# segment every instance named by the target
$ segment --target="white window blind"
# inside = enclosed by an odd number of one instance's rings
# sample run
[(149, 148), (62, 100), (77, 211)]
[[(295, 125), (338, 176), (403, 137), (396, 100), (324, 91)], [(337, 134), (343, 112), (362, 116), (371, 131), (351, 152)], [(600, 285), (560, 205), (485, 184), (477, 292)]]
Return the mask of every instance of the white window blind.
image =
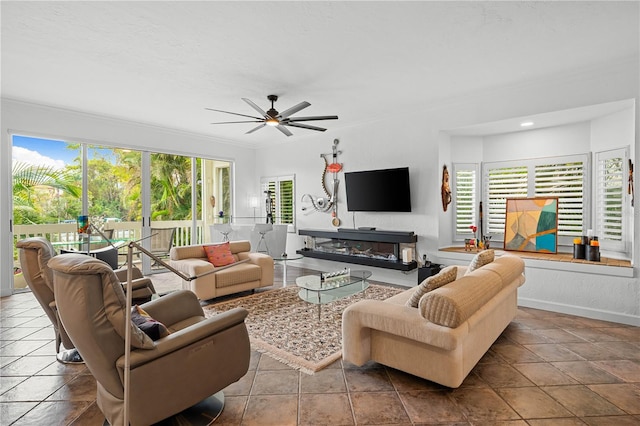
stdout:
[(278, 176), (280, 177), (261, 178), (261, 190), (264, 196), (263, 199), (266, 203), (266, 191), (270, 191), (272, 203), (274, 207), (273, 213), (274, 224), (288, 224), (293, 225), (295, 222), (295, 184), (294, 176)]
[(583, 234), (583, 193), (584, 171), (585, 164), (581, 161), (575, 162), (555, 162), (551, 164), (541, 164), (535, 166), (535, 197), (558, 197), (558, 236), (579, 236)]
[(478, 225), (478, 206), (479, 164), (469, 164), (453, 163), (453, 198), (455, 213), (454, 233), (457, 239), (468, 238), (472, 236), (471, 225)]
[(531, 159), (499, 163), (484, 163), (483, 168), (483, 175), (487, 182), (485, 192), (483, 196), (487, 200), (486, 229), (489, 235), (501, 237), (504, 233), (506, 198), (543, 197), (558, 197), (558, 228), (559, 243), (571, 245), (572, 238), (583, 234), (589, 207), (584, 198), (585, 190), (588, 194), (588, 172), (589, 158), (587, 154), (547, 158)]
[(625, 178), (625, 163), (629, 160), (625, 149), (614, 150), (596, 153), (595, 180), (595, 214), (596, 220), (595, 233), (599, 238), (602, 248), (614, 250), (624, 251), (626, 242), (624, 237), (625, 217), (624, 211), (625, 207), (625, 192), (627, 185)]
[(527, 197), (528, 191), (528, 170), (526, 166), (492, 167), (488, 164), (486, 170), (486, 188), (485, 195), (487, 200), (483, 213), (485, 222), (484, 226), (485, 230), (484, 234), (494, 235), (497, 234), (504, 235), (506, 204), (506, 198)]

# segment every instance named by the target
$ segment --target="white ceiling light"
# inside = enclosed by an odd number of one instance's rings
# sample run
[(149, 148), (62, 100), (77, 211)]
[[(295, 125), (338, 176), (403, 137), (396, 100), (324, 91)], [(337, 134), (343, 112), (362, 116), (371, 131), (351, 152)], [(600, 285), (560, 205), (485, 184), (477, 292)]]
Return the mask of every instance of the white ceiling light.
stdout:
[(522, 127), (529, 127), (534, 125), (534, 122), (530, 121), (524, 121), (526, 122), (521, 122), (520, 125)]

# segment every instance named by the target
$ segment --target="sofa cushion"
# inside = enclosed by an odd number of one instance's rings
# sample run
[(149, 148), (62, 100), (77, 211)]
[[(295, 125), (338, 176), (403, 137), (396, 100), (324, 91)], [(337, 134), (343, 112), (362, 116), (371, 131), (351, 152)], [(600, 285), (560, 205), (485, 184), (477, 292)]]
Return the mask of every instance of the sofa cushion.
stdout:
[(443, 286), (424, 295), (419, 302), (419, 312), (427, 320), (436, 324), (452, 328), (457, 328), (502, 289), (502, 285), (495, 272), (481, 269), (471, 276), (465, 276), (447, 285)]
[(260, 281), (262, 272), (261, 268), (257, 265), (248, 262), (246, 263), (241, 263), (215, 273), (215, 279), (216, 287), (219, 288), (227, 287), (239, 284), (249, 283), (253, 281)]
[(457, 266), (449, 266), (444, 268), (437, 274), (429, 277), (424, 280), (418, 285), (410, 298), (406, 301), (405, 305), (411, 307), (417, 308), (420, 300), (423, 295), (444, 285), (451, 283), (456, 279), (457, 273)]
[(217, 267), (229, 265), (235, 263), (236, 259), (232, 253), (229, 246), (229, 242), (224, 242), (226, 243), (211, 245), (205, 245), (204, 248), (208, 259), (210, 263)]
[(477, 269), (494, 261), (495, 253), (493, 249), (487, 249), (489, 250), (484, 250), (476, 254), (470, 263), (464, 275), (468, 275)]

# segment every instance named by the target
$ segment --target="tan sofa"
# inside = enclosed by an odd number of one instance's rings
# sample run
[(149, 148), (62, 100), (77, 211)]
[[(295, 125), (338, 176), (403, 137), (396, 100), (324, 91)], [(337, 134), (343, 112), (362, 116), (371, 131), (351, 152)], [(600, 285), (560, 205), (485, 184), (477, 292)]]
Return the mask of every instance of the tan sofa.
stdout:
[(273, 285), (274, 267), (274, 259), (265, 254), (250, 252), (251, 246), (249, 241), (232, 241), (229, 248), (237, 261), (247, 260), (246, 261), (229, 267), (221, 267), (219, 271), (210, 273), (216, 269), (208, 260), (203, 245), (197, 245), (173, 247), (170, 252), (170, 265), (189, 277), (202, 276), (191, 281), (183, 280), (183, 289), (192, 290), (201, 301), (225, 295)]
[(517, 290), (524, 282), (524, 263), (518, 256), (504, 255), (463, 277), (467, 267), (459, 266), (456, 280), (422, 296), (418, 309), (404, 305), (416, 289), (410, 289), (383, 301), (373, 300), (362, 300), (348, 307), (343, 313), (342, 335), (343, 339), (343, 359), (356, 365), (362, 365), (370, 360), (452, 388), (459, 387), (465, 378), (517, 314)]

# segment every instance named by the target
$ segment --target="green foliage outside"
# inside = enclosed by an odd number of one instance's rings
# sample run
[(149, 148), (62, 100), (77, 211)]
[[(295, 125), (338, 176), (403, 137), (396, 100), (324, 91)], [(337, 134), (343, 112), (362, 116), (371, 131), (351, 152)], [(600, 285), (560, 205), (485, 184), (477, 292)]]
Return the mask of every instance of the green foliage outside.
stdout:
[[(79, 156), (73, 162), (62, 169), (18, 163), (13, 165), (13, 200), (15, 225), (62, 223), (75, 220), (82, 211), (82, 171), (81, 160)], [(117, 149), (107, 150), (97, 147), (90, 147), (88, 166), (88, 214), (93, 218), (118, 218), (124, 221), (141, 221), (141, 152)], [(191, 200), (192, 186), (190, 157), (166, 154), (151, 154), (151, 208), (153, 220), (186, 220), (192, 217)], [(223, 208), (230, 209), (228, 173), (227, 173)], [(201, 179), (201, 159), (197, 159), (196, 167), (198, 183)], [(69, 144), (68, 148), (80, 152), (80, 144)], [(201, 213), (201, 201), (197, 200), (197, 218)]]

